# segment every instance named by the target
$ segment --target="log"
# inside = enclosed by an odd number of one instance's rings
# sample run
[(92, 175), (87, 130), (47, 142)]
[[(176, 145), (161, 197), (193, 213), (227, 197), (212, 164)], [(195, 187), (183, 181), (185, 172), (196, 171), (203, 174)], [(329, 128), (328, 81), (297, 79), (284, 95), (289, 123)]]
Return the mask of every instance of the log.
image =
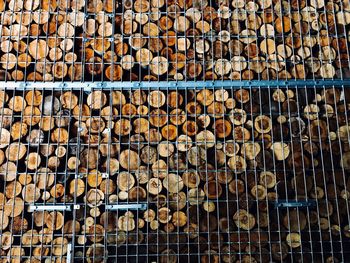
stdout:
[(286, 240), (287, 244), (292, 248), (296, 248), (301, 246), (301, 238), (299, 234), (297, 233), (291, 233), (287, 235)]
[(151, 93), (150, 91), (148, 98), (148, 102), (152, 107), (159, 108), (165, 104), (166, 98), (164, 93), (160, 91), (152, 91)]
[(172, 223), (173, 223), (175, 227), (182, 227), (186, 225), (187, 221), (187, 217), (185, 213), (181, 211), (177, 211), (179, 212), (174, 212), (172, 216)]
[[(12, 247), (21, 244), (27, 252), (33, 242), (33, 255), (63, 252), (56, 246), (66, 246), (66, 241), (55, 236), (54, 232), (64, 230), (68, 243), (75, 232), (78, 244), (90, 246), (95, 242), (103, 242), (106, 231), (108, 244), (120, 243), (109, 234), (117, 228), (122, 242), (136, 242), (136, 226), (143, 236), (146, 230), (171, 233), (182, 232), (191, 244), (201, 237), (210, 241), (210, 249), (225, 251), (227, 246), (220, 247), (223, 233), (231, 232), (230, 240), (245, 246), (245, 240), (251, 241), (252, 248), (260, 240), (262, 246), (276, 261), (286, 257), (287, 251), (307, 249), (301, 239), (306, 232), (318, 225), (323, 238), (327, 230), (335, 238), (343, 231), (347, 235), (345, 215), (342, 208), (349, 196), (347, 174), (350, 164), (348, 141), (349, 129), (345, 117), (347, 95), (338, 88), (317, 89), (307, 94), (301, 90), (278, 88), (272, 90), (232, 88), (212, 89), (205, 87), (198, 90), (165, 89), (121, 91), (94, 90), (89, 92), (69, 91), (47, 93), (37, 90), (18, 92), (0, 92), (2, 115), (0, 133), (0, 175), (4, 185), (0, 198), (0, 215), (4, 220), (2, 227), (4, 239), (1, 244), (5, 247), (11, 245), (6, 238), (21, 233), (21, 237), (12, 240)], [(279, 198), (306, 198), (318, 199), (318, 207), (309, 206), (309, 217), (299, 208), (278, 211), (282, 228), (290, 231), (281, 236), (281, 245), (268, 247), (265, 243), (266, 228), (276, 229), (277, 213), (271, 213), (270, 203)], [(28, 212), (25, 205), (43, 202), (77, 202), (86, 202), (86, 216), (77, 209), (75, 222), (67, 211)], [(105, 203), (148, 201), (152, 203), (145, 214), (104, 212)], [(304, 178), (303, 169), (318, 168), (322, 165), (324, 172), (315, 170), (316, 185), (311, 177)], [(36, 249), (38, 242), (53, 246), (48, 250)], [(293, 177), (284, 177), (283, 170), (295, 170)], [(227, 207), (227, 198), (238, 204), (231, 209)], [(235, 228), (251, 233), (232, 233)], [(334, 176), (327, 176), (331, 165)], [(339, 207), (332, 200), (338, 195)], [(28, 216), (34, 218), (31, 225)], [(328, 202), (323, 202), (328, 195)]]
[(161, 181), (157, 178), (151, 178), (147, 184), (147, 191), (151, 194), (156, 195), (160, 193), (162, 189), (162, 185)]
[[(26, 3), (17, 5), (12, 0), (10, 6), (3, 5), (4, 15), (5, 33), (19, 40), (13, 42), (9, 40), (2, 41), (0, 49), (7, 54), (1, 55), (2, 67), (9, 71), (8, 75), (13, 79), (46, 80), (63, 79), (79, 80), (83, 78), (85, 62), (89, 74), (95, 76), (99, 75), (113, 81), (119, 81), (123, 75), (126, 79), (157, 80), (168, 72), (169, 78), (176, 80), (197, 78), (214, 79), (221, 76), (239, 80), (257, 79), (257, 75), (246, 69), (262, 74), (262, 79), (287, 78), (305, 79), (317, 72), (316, 78), (334, 78), (337, 68), (346, 67), (346, 54), (338, 51), (346, 49), (346, 40), (342, 37), (329, 37), (325, 26), (330, 33), (349, 24), (348, 10), (341, 10), (338, 4), (315, 1), (306, 6), (305, 0), (300, 4), (295, 1), (291, 3), (292, 12), (289, 17), (282, 12), (290, 9), (285, 3), (279, 3), (272, 8), (272, 1), (246, 2), (236, 1), (218, 1), (218, 6), (212, 6), (208, 3), (192, 3), (184, 10), (185, 4), (172, 2), (166, 7), (167, 15), (164, 16), (160, 8), (164, 8), (164, 3), (152, 3), (152, 1), (125, 1), (123, 14), (115, 15), (116, 29), (106, 12), (114, 9), (113, 1), (98, 2), (92, 1), (87, 4), (87, 11), (102, 11), (94, 19), (88, 18), (84, 22), (83, 1), (74, 1), (68, 4), (45, 5), (40, 9), (31, 9), (33, 16), (24, 13), (20, 16), (13, 17), (9, 14), (15, 10), (26, 10), (24, 4), (29, 8), (30, 4)], [(310, 60), (312, 48), (317, 44), (321, 46), (315, 57), (323, 62), (312, 66)], [(309, 61), (306, 68), (302, 69), (301, 63), (294, 67), (293, 63), (271, 62), (277, 59), (284, 61), (289, 58), (295, 61)], [(264, 63), (255, 64), (252, 59), (266, 56), (270, 69), (265, 72)], [(76, 50), (72, 39), (76, 36), (83, 37), (80, 31), (84, 31), (88, 37), (86, 42), (78, 40)], [(107, 62), (117, 62), (114, 54), (121, 57), (121, 68), (114, 64), (110, 65), (102, 63), (102, 59)], [(214, 72), (203, 66), (215, 58)], [(26, 43), (21, 38), (28, 35), (39, 37)], [(310, 29), (321, 34), (319, 39), (307, 33)], [(275, 33), (286, 34), (285, 38), (272, 39)], [(66, 14), (52, 13), (55, 8), (66, 10)], [(329, 14), (322, 13), (320, 6), (328, 6)], [(181, 57), (180, 63), (174, 63), (174, 68), (170, 65), (175, 61), (175, 57)], [(34, 74), (31, 64), (35, 64), (35, 68), (39, 73)], [(202, 34), (210, 36), (204, 39), (197, 38)], [(112, 35), (117, 30), (121, 30), (122, 34)], [(26, 68), (25, 72), (17, 69), (16, 64), (21, 68)], [(49, 66), (45, 60), (56, 62)], [(42, 71), (43, 65), (48, 67), (47, 72)], [(238, 35), (239, 39), (232, 39), (232, 35)], [(130, 70), (136, 72), (124, 72), (120, 69)], [(136, 54), (131, 54), (128, 50), (135, 50)], [(145, 69), (135, 68), (138, 64)], [(242, 7), (249, 13), (241, 12)], [(185, 68), (183, 72), (176, 71)], [(112, 36), (114, 41), (109, 41)]]
[(158, 57), (154, 57), (151, 61), (150, 66), (151, 73), (157, 76), (159, 76), (165, 74), (168, 70), (168, 65), (169, 67), (168, 60), (164, 57), (160, 56), (156, 56)]
[(34, 170), (39, 167), (41, 162), (41, 158), (40, 155), (34, 152), (30, 152), (26, 158), (26, 162), (25, 160), (26, 165), (29, 170)]
[(193, 136), (197, 134), (198, 126), (195, 121), (187, 120), (189, 121), (185, 121), (182, 127), (182, 131), (185, 135), (189, 136)]
[(29, 43), (29, 45), (28, 50), (30, 54), (34, 59), (38, 60), (44, 58), (48, 55), (49, 49), (47, 45), (46, 41), (42, 40), (34, 40)]
[(27, 151), (27, 147), (22, 143), (11, 143), (10, 145), (9, 143), (7, 150), (6, 148), (5, 154), (6, 158), (10, 161), (17, 161), (22, 159), (25, 155)]
[(213, 129), (215, 134), (218, 138), (224, 138), (230, 135), (232, 130), (232, 127), (229, 121), (221, 119), (217, 119), (213, 125)]
[(234, 222), (238, 228), (240, 228), (244, 230), (250, 230), (253, 228), (254, 228), (256, 221), (254, 216), (245, 210), (241, 209), (234, 214), (233, 218)]
[(267, 195), (267, 191), (265, 187), (261, 185), (256, 185), (251, 188), (251, 193), (253, 196), (254, 197), (259, 200), (263, 200), (265, 199)]
[(178, 136), (177, 131), (177, 127), (174, 125), (170, 125), (172, 124), (165, 126), (164, 126), (161, 131), (163, 138), (164, 138), (171, 141), (176, 139)]

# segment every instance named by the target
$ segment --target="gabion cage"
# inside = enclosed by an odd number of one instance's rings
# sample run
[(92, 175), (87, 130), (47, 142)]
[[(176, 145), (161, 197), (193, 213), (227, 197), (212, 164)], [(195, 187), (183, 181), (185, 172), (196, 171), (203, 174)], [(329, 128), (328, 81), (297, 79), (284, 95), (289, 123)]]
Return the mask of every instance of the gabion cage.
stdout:
[(337, 261), (346, 263), (349, 259), (349, 172), (350, 166), (348, 110), (349, 92), (344, 88), (327, 87), (319, 88), (269, 88), (254, 87), (243, 89), (151, 89), (95, 90), (89, 91), (60, 89), (20, 91), (5, 89), (1, 94), (1, 178), (2, 258), (15, 261), (36, 260), (57, 260), (93, 262), (111, 261), (139, 262), (150, 261), (173, 262), (185, 260), (189, 262), (233, 262), (310, 261), (314, 262)]
[(0, 244), (0, 262), (291, 262), (350, 262), (350, 225), (349, 202), (350, 190), (349, 61), (350, 0), (240, 0), (226, 1), (102, 0), (76, 1), (0, 0)]

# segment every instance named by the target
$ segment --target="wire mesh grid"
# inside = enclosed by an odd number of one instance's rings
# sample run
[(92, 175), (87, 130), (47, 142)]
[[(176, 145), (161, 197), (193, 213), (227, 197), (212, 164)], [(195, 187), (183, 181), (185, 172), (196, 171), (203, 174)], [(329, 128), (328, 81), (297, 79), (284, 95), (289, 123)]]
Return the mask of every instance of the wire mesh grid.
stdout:
[(0, 258), (7, 262), (116, 262), (272, 262), (350, 262), (349, 240), (350, 236), (349, 198), (350, 194), (349, 101), (349, 89), (342, 87), (280, 87), (262, 88), (257, 86), (245, 89), (238, 88), (212, 89), (137, 89), (105, 90), (97, 89), (87, 92), (82, 89), (21, 90), (3, 89), (0, 94), (1, 108), (0, 179)]
[(108, 0), (43, 1), (1, 0), (0, 4), (1, 18), (1, 42), (0, 55), (2, 80), (61, 82), (66, 81), (138, 81), (203, 80), (232, 80), (342, 79), (349, 78), (349, 42), (350, 6), (349, 1), (311, 0), (294, 1), (266, 0), (252, 1), (240, 0), (226, 1), (191, 0), (187, 1), (141, 0), (133, 2), (129, 0), (122, 1)]

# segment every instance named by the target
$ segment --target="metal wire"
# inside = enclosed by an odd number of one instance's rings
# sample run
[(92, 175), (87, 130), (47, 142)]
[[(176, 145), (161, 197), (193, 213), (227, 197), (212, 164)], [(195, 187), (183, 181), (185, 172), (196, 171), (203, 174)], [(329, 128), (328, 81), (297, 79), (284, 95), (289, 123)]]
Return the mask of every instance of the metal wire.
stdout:
[[(292, 1), (237, 1), (220, 3), (216, 1), (194, 1), (190, 3), (170, 3), (162, 1), (144, 1), (149, 7), (137, 12), (134, 5), (126, 6), (119, 1), (80, 1), (73, 1), (65, 6), (64, 1), (49, 1), (47, 6), (41, 3), (32, 3), (30, 7), (19, 4), (13, 8), (14, 1), (4, 5), (1, 20), (1, 34), (3, 46), (0, 50), (1, 81), (43, 81), (48, 83), (74, 81), (94, 82), (103, 81), (135, 81), (214, 80), (281, 80), (348, 79), (350, 68), (348, 35), (349, 27), (349, 7), (347, 2), (324, 0), (319, 8), (315, 8), (314, 2), (296, 3)], [(137, 56), (140, 47), (130, 46), (132, 39), (140, 40), (142, 48), (150, 50), (153, 57), (165, 58), (167, 70), (160, 75), (150, 68), (157, 63), (149, 57), (145, 57), (143, 61), (138, 61)], [(117, 69), (116, 65), (124, 71), (119, 77), (113, 78)], [(185, 31), (178, 29), (177, 18), (181, 17), (180, 25)], [(190, 44), (182, 48), (181, 43), (188, 40)], [(236, 8), (233, 2), (241, 2), (244, 4)], [(33, 45), (34, 41), (43, 41), (41, 45)], [(197, 75), (193, 65), (202, 71)], [(106, 75), (107, 68), (111, 70), (111, 77)], [(139, 17), (145, 18), (145, 22), (140, 22)], [(147, 26), (148, 21), (155, 27)], [(122, 43), (126, 46), (119, 50)], [(209, 30), (202, 30), (206, 25)], [(122, 28), (127, 24), (130, 28)]]
[[(348, 118), (350, 74), (349, 45), (349, 1), (248, 1), (240, 0), (228, 1), (196, 0), (185, 2), (154, 0), (144, 12), (135, 10), (135, 1), (51, 1), (47, 2), (10, 0), (0, 7), (0, 87), (8, 97), (1, 106), (0, 133), (2, 154), (0, 179), (0, 259), (17, 262), (66, 260), (73, 262), (154, 262), (349, 262), (350, 190), (349, 122)], [(186, 187), (183, 179), (188, 171), (195, 171), (201, 181), (194, 187)], [(131, 198), (131, 191), (118, 185), (122, 172), (130, 173), (125, 183), (138, 189), (136, 198)], [(131, 47), (132, 40), (139, 38), (143, 48), (150, 50), (143, 61), (137, 61), (138, 47)], [(176, 138), (167, 140), (164, 126), (183, 119), (183, 123), (176, 125)], [(245, 110), (247, 121), (243, 124), (234, 124), (232, 109)], [(263, 119), (255, 122), (262, 115), (271, 118), (271, 131), (258, 133), (256, 125), (264, 125)], [(18, 150), (13, 161), (9, 157), (9, 144), (26, 146), (26, 152), (21, 156)], [(254, 216), (255, 225), (247, 230), (247, 217), (237, 221), (236, 215), (239, 210)], [(184, 123), (196, 124), (196, 133), (181, 141), (178, 136), (186, 131)], [(273, 187), (266, 187), (268, 181), (260, 178), (263, 171), (271, 171), (277, 180)], [(248, 167), (236, 173), (231, 159), (240, 156)], [(138, 156), (145, 156), (136, 166), (130, 155), (122, 160), (121, 151), (131, 150)], [(28, 168), (30, 153), (41, 156), (40, 166), (35, 169)], [(164, 105), (155, 108), (146, 98), (156, 91), (158, 101), (165, 97)], [(116, 128), (116, 123), (122, 120), (130, 122), (130, 131), (124, 134)], [(170, 208), (169, 223), (160, 223), (160, 208)], [(38, 144), (26, 138), (38, 129), (44, 133)], [(148, 189), (147, 182), (160, 177), (156, 195)], [(135, 92), (145, 92), (145, 101), (134, 105), (132, 97)], [(161, 75), (155, 72), (162, 64), (150, 56), (164, 58), (167, 69)], [(236, 137), (244, 126), (251, 137), (243, 143)], [(12, 203), (15, 197), (25, 201), (23, 211), (16, 216), (11, 215), (22, 206)], [(68, 91), (78, 100), (74, 109), (67, 107), (76, 99), (71, 96), (64, 103), (60, 100)], [(168, 95), (175, 91), (183, 97), (170, 106)], [(34, 105), (35, 93), (26, 98), (28, 91), (39, 91), (42, 97), (41, 103)], [(144, 132), (137, 133), (135, 121), (141, 118), (145, 119)], [(178, 30), (172, 25), (178, 17), (185, 18), (181, 25), (187, 30)], [(45, 118), (50, 118), (56, 127), (46, 130), (42, 128)], [(215, 144), (208, 137), (197, 138), (198, 132), (213, 133)], [(165, 181), (173, 176), (177, 187), (171, 191)], [(92, 97), (99, 107), (87, 106), (88, 96), (101, 90)], [(151, 118), (166, 119), (166, 125), (152, 125)], [(243, 104), (237, 100), (246, 90), (250, 99)], [(233, 154), (225, 151), (230, 143), (241, 150)], [(288, 152), (274, 150), (270, 145), (288, 146)], [(215, 129), (220, 120), (228, 121), (229, 126)], [(154, 36), (148, 23), (152, 21), (159, 32)], [(133, 105), (137, 111), (129, 114), (125, 104)], [(118, 210), (118, 205), (135, 206), (129, 210)], [(41, 152), (45, 147), (55, 150), (46, 156)], [(209, 118), (210, 124), (199, 126), (203, 117)], [(32, 195), (25, 192), (29, 184), (34, 184)], [(166, 155), (158, 150), (161, 143), (166, 145)], [(262, 186), (266, 194), (260, 199), (258, 186)], [(186, 221), (182, 226), (176, 216), (186, 216)], [(15, 139), (16, 128), (26, 133)], [(56, 151), (63, 148), (67, 152), (58, 158)], [(73, 168), (67, 165), (73, 156), (76, 161)], [(250, 153), (241, 149), (255, 144)], [(153, 166), (155, 161), (162, 161), (164, 167)], [(148, 220), (147, 213), (156, 213), (153, 220)], [(209, 92), (208, 97), (200, 98), (200, 92)], [(40, 176), (44, 176), (44, 187), (39, 185)], [(234, 99), (235, 106), (225, 104), (230, 99)], [(146, 182), (141, 182), (140, 174), (146, 174)], [(14, 171), (16, 175), (13, 180), (6, 180)], [(116, 159), (120, 169), (112, 170)], [(216, 99), (218, 90), (225, 99)], [(17, 96), (23, 99), (18, 103), (12, 99)], [(292, 135), (295, 128), (304, 131)], [(62, 214), (62, 226), (56, 219)], [(195, 104), (194, 112), (186, 105)], [(87, 127), (88, 119), (96, 124)], [(124, 102), (114, 103), (117, 96)], [(44, 41), (43, 47), (33, 41)], [(209, 181), (215, 187), (206, 189)], [(317, 112), (309, 112), (316, 104)], [(64, 122), (63, 129), (54, 130)], [(205, 191), (215, 191), (213, 197)], [(10, 111), (18, 105), (21, 110)], [(49, 99), (44, 107), (43, 99)], [(205, 205), (214, 207), (213, 212)]]
[[(349, 122), (348, 118), (349, 92), (345, 86), (294, 86), (266, 88), (256, 86), (242, 89), (237, 87), (176, 89), (164, 88), (146, 90), (133, 88), (80, 90), (63, 88), (19, 90), (3, 88), (1, 109), (0, 146), (4, 156), (0, 165), (1, 185), (0, 197), (5, 196), (1, 206), (0, 233), (1, 259), (19, 259), (23, 261), (35, 258), (41, 261), (69, 258), (74, 262), (100, 262), (105, 261), (138, 262), (150, 261), (225, 262), (229, 256), (231, 261), (268, 262), (323, 262), (329, 260), (344, 262), (350, 261), (349, 240), (350, 211), (349, 202), (349, 141)], [(184, 123), (192, 121), (197, 125), (196, 133), (181, 141), (178, 137), (187, 133)], [(236, 213), (243, 210), (254, 216), (255, 224), (247, 229), (247, 218), (236, 219)], [(26, 154), (9, 157), (9, 145), (26, 146)], [(145, 205), (147, 209), (111, 210), (106, 206), (121, 205)], [(185, 179), (188, 171), (193, 171), (199, 178), (195, 186), (187, 187)], [(32, 153), (42, 157), (39, 166), (32, 170), (27, 162)], [(231, 120), (237, 116), (230, 109), (244, 110), (246, 119), (241, 125)], [(38, 144), (26, 138), (38, 128), (45, 134)], [(67, 152), (58, 158), (61, 164), (54, 166), (48, 160), (58, 154), (56, 149), (64, 146)], [(170, 124), (176, 127), (177, 136), (168, 140), (163, 128)], [(25, 201), (23, 209), (17, 216), (9, 216), (20, 208), (10, 202), (16, 197)], [(275, 175), (276, 183), (267, 188), (268, 180), (261, 175), (265, 170)], [(131, 127), (121, 134), (116, 123), (122, 120), (129, 120)], [(233, 159), (239, 156), (246, 162), (246, 168), (235, 170)], [(161, 223), (161, 207), (170, 209), (169, 223)], [(243, 126), (251, 137), (243, 142), (236, 135)], [(271, 119), (270, 131), (259, 132), (259, 127), (266, 127), (261, 115)], [(15, 140), (16, 122), (20, 128), (27, 127), (27, 132)], [(15, 177), (7, 181), (5, 177), (11, 174), (11, 157), (16, 167)], [(146, 183), (157, 177), (162, 184), (154, 186), (153, 192)], [(51, 227), (52, 213), (61, 213), (63, 222), (55, 221)], [(135, 156), (122, 157), (122, 151), (134, 151), (140, 162), (135, 161)], [(43, 129), (43, 122), (50, 117), (55, 127)], [(68, 210), (49, 211), (48, 206), (68, 206)], [(147, 120), (139, 134), (136, 121), (140, 118)], [(137, 187), (145, 193), (132, 197), (131, 187)], [(165, 124), (155, 126), (152, 118), (164, 118)], [(34, 193), (28, 196), (24, 189), (34, 183)], [(226, 148), (231, 142), (240, 150), (233, 153)], [(53, 152), (45, 157), (42, 147), (53, 147)], [(149, 100), (152, 93), (157, 101), (163, 101), (159, 107)], [(213, 134), (214, 141), (209, 137), (197, 137), (200, 132)], [(180, 97), (171, 102), (168, 96), (176, 91)], [(124, 183), (119, 180), (124, 171), (130, 174)], [(170, 186), (164, 182), (173, 176), (178, 179)], [(186, 217), (184, 223), (179, 223), (176, 212)], [(274, 148), (281, 144), (289, 148), (286, 152)], [(135, 101), (137, 91), (142, 93), (141, 102)], [(243, 104), (239, 100), (244, 94), (250, 98)], [(261, 185), (266, 193), (262, 195), (255, 187)], [(78, 160), (73, 166), (68, 164), (73, 156)], [(217, 127), (221, 120), (228, 121), (221, 129)], [(209, 125), (203, 125), (203, 115), (209, 119)], [(45, 212), (28, 210), (29, 206), (38, 210), (42, 206)], [(6, 245), (8, 235), (13, 238), (12, 244)], [(115, 158), (119, 163), (119, 170), (114, 170)], [(130, 114), (126, 107), (134, 107), (136, 111)], [(244, 149), (249, 145), (257, 145), (250, 151)], [(165, 166), (154, 166), (156, 161), (162, 162)], [(29, 102), (39, 98), (39, 103), (34, 105)], [(11, 184), (17, 184), (12, 196)], [(154, 213), (150, 220), (144, 213)], [(221, 111), (212, 111), (216, 104)], [(160, 136), (162, 141), (149, 139)], [(197, 105), (194, 110), (186, 105)], [(67, 105), (74, 103), (75, 107), (71, 109)], [(229, 105), (233, 98), (236, 106)], [(95, 126), (88, 124), (93, 118)], [(206, 189), (208, 182), (214, 187)], [(49, 242), (39, 241), (51, 237)], [(83, 185), (74, 184), (79, 179)], [(162, 152), (160, 145), (167, 145)], [(40, 185), (37, 178), (44, 178)], [(15, 102), (14, 97), (24, 100)], [(7, 131), (11, 137), (6, 141)], [(186, 200), (178, 198), (183, 194)], [(310, 112), (316, 106), (318, 110)], [(142, 140), (134, 135), (142, 136)]]

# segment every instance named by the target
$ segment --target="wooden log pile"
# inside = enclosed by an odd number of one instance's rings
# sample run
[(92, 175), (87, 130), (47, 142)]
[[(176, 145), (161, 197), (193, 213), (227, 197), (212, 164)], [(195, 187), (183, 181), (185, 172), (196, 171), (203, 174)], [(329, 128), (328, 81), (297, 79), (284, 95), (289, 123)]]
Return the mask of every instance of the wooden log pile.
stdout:
[[(106, 251), (112, 256), (116, 248), (119, 256), (136, 253), (129, 244), (138, 244), (139, 255), (148, 254), (164, 262), (174, 262), (192, 253), (199, 255), (201, 262), (257, 262), (284, 261), (292, 258), (297, 261), (310, 259), (312, 252), (315, 258), (322, 257), (317, 252), (324, 243), (350, 239), (347, 209), (350, 193), (349, 103), (350, 94), (334, 88), (312, 89), (251, 89), (188, 90), (184, 91), (158, 90), (103, 91), (97, 90), (87, 93), (80, 91), (0, 91), (0, 206), (1, 234), (0, 259), (11, 258), (10, 262), (41, 261), (51, 257), (67, 257), (68, 243), (76, 246), (73, 256), (91, 262), (102, 262)], [(27, 211), (30, 204), (80, 204), (80, 209), (69, 211)], [(106, 204), (125, 203), (147, 203), (147, 210), (113, 212), (106, 209)], [(308, 208), (275, 208), (276, 201), (287, 200), (301, 202), (314, 201)], [(323, 254), (333, 260), (341, 260), (341, 251), (330, 250), (325, 245)]]
[(158, 80), (225, 79), (238, 80), (261, 79), (266, 80), (275, 79), (340, 78), (349, 75), (349, 53), (350, 7), (349, 0), (305, 0), (299, 1), (263, 0), (243, 0), (221, 1), (193, 0), (186, 1), (142, 0), (135, 1), (93, 0), (52, 1), (48, 4), (44, 1), (0, 0), (1, 19), (0, 72), (1, 79), (12, 80), (45, 81), (62, 80), (84, 81), (99, 80), (115, 81), (126, 80)]

